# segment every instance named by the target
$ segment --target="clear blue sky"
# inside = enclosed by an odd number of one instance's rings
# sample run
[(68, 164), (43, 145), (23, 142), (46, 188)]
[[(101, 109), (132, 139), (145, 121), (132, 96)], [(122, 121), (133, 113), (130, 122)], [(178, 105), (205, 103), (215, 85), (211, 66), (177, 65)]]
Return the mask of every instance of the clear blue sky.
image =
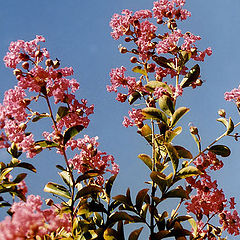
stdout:
[[(119, 13), (126, 8), (133, 10), (152, 8), (152, 1), (146, 0), (123, 0), (119, 1), (107, 0), (50, 0), (43, 0), (39, 1), (33, 0), (10, 0), (0, 2), (0, 60), (4, 57), (10, 42), (20, 39), (29, 40), (33, 39), (36, 34), (46, 37), (46, 46), (52, 57), (61, 59), (62, 66), (72, 66), (75, 71), (75, 77), (80, 83), (79, 97), (87, 98), (90, 104), (95, 104), (95, 113), (91, 118), (90, 126), (86, 132), (91, 136), (99, 136), (101, 144), (100, 149), (114, 155), (120, 167), (120, 173), (115, 187), (120, 193), (124, 193), (129, 185), (133, 193), (145, 187), (144, 181), (148, 180), (148, 173), (144, 165), (138, 160), (137, 155), (149, 151), (144, 141), (140, 139), (134, 128), (126, 129), (121, 125), (123, 117), (128, 111), (128, 105), (119, 103), (114, 100), (115, 95), (106, 92), (106, 86), (109, 82), (109, 71), (113, 68), (123, 65), (130, 69), (129, 56), (121, 55), (116, 47), (123, 41), (116, 41), (111, 38), (110, 33), (109, 21), (115, 12)], [(240, 0), (199, 0), (187, 0), (186, 7), (192, 13), (192, 17), (181, 24), (183, 30), (191, 32), (202, 37), (199, 48), (204, 49), (211, 46), (213, 50), (213, 56), (207, 57), (205, 63), (200, 63), (202, 79), (206, 81), (200, 89), (186, 91), (180, 105), (192, 108), (183, 124), (184, 129), (188, 128), (187, 123), (191, 122), (199, 128), (204, 147), (218, 136), (224, 130), (220, 123), (216, 122), (218, 108), (225, 108), (236, 122), (239, 118), (232, 104), (224, 101), (224, 92), (239, 86), (240, 52), (239, 42), (240, 34)], [(238, 202), (238, 210), (240, 205), (240, 183), (239, 178), (240, 160), (240, 143), (226, 138), (223, 142), (232, 147), (232, 154), (228, 159), (224, 159), (225, 165), (224, 169), (217, 173), (219, 185), (223, 187), (227, 196), (236, 195)], [(49, 154), (40, 154), (35, 160), (30, 160), (37, 168), (38, 174), (28, 174), (27, 183), (31, 184), (30, 193), (40, 194), (47, 181), (61, 181), (57, 176), (54, 166), (64, 160), (55, 157), (54, 150)], [(1, 81), (0, 88), (0, 101), (2, 101), (4, 92), (17, 83), (10, 69), (6, 69), (2, 60), (0, 64)], [(181, 144), (196, 152), (195, 146), (189, 133), (175, 139), (177, 144)], [(1, 162), (8, 158), (7, 154), (0, 152)], [(50, 196), (42, 193), (45, 198)]]

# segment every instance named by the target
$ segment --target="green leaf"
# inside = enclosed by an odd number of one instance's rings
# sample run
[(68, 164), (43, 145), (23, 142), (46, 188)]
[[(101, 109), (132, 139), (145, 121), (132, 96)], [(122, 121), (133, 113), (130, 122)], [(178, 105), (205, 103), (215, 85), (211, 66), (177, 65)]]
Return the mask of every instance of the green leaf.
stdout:
[(44, 118), (49, 117), (51, 116), (47, 113), (42, 113), (38, 115), (35, 115), (37, 116), (33, 118), (32, 121), (32, 122), (36, 122), (41, 119)]
[(7, 174), (13, 170), (13, 167), (9, 167), (7, 168), (6, 168), (1, 171), (0, 178), (0, 182), (4, 179)]
[(140, 159), (148, 166), (151, 171), (152, 169), (152, 159), (149, 155), (145, 154), (139, 154), (138, 157)]
[(166, 68), (176, 69), (175, 68), (175, 64), (171, 61), (164, 57), (160, 56), (159, 57), (155, 55), (152, 57), (153, 61), (154, 61), (160, 66)]
[(190, 151), (189, 151), (183, 147), (181, 146), (174, 146), (174, 147), (177, 151), (178, 152), (178, 156), (181, 158), (188, 159), (192, 159), (193, 157)]
[(174, 174), (177, 170), (179, 162), (179, 158), (177, 150), (170, 144), (172, 143), (165, 143), (165, 146), (168, 154), (171, 160), (174, 172)]
[(145, 117), (147, 119), (151, 119), (159, 121), (163, 121), (163, 122), (167, 123), (167, 118), (165, 114), (160, 110), (156, 108), (152, 107), (147, 107), (143, 109), (142, 108), (142, 113)]
[(56, 116), (56, 121), (58, 122), (59, 121), (69, 113), (69, 108), (64, 106), (60, 106), (58, 109)]
[(145, 76), (147, 76), (147, 73), (145, 69), (141, 69), (143, 68), (140, 66), (134, 66), (136, 67), (132, 68), (132, 71), (136, 73), (139, 73)]
[(219, 118), (216, 120), (224, 124), (225, 127), (228, 128), (228, 120), (225, 118)]
[(189, 199), (189, 197), (187, 193), (184, 189), (179, 187), (179, 188), (174, 189), (169, 191), (165, 194), (164, 195), (163, 197), (166, 198), (178, 198), (185, 199)]
[(143, 228), (142, 226), (141, 228), (137, 229), (132, 232), (131, 233), (129, 236), (128, 240), (138, 240), (140, 234)]
[(82, 175), (81, 175), (77, 178), (76, 183), (80, 183), (81, 181), (95, 177), (100, 175), (104, 173), (103, 172), (99, 170), (90, 170), (86, 172)]
[(107, 221), (106, 226), (111, 226), (109, 225), (113, 226), (116, 222), (125, 220), (129, 221), (133, 221), (134, 220), (132, 216), (131, 216), (125, 212), (115, 212), (113, 213), (112, 213)]
[(166, 95), (164, 95), (160, 98), (159, 99), (159, 105), (163, 112), (165, 112), (167, 115), (172, 116), (173, 112), (174, 114), (175, 109), (174, 104), (170, 97)]
[(73, 186), (73, 183), (70, 175), (68, 171), (63, 171), (59, 173), (58, 173), (62, 179), (69, 187)]
[(47, 192), (57, 195), (67, 198), (71, 199), (71, 196), (69, 192), (64, 186), (51, 182), (49, 182), (46, 186), (45, 184), (44, 191)]
[(113, 184), (117, 176), (117, 174), (112, 176), (106, 181), (105, 188), (106, 194), (109, 199), (110, 197), (110, 195)]
[(170, 127), (174, 127), (179, 120), (184, 116), (182, 115), (185, 115), (190, 109), (185, 107), (181, 107), (177, 109), (174, 113), (171, 118), (171, 123)]
[(36, 141), (35, 144), (36, 145), (40, 146), (44, 148), (48, 148), (57, 147), (58, 145), (58, 144), (51, 141), (43, 140), (39, 140), (41, 141)]
[(24, 162), (20, 162), (16, 167), (19, 167), (30, 170), (31, 171), (36, 173), (37, 172), (36, 169), (32, 164)]
[(140, 132), (143, 137), (151, 144), (152, 144), (152, 131), (150, 127), (146, 124), (141, 128)]
[(165, 133), (165, 141), (171, 143), (174, 138), (182, 132), (182, 128), (183, 127), (179, 126), (173, 130), (167, 130)]
[(191, 52), (185, 51), (180, 51), (179, 54), (180, 59), (179, 64), (180, 69), (178, 70), (182, 71), (181, 70), (186, 63), (191, 59)]
[(208, 150), (216, 154), (217, 155), (219, 155), (223, 157), (228, 157), (231, 153), (230, 149), (226, 146), (224, 145), (215, 145), (211, 147), (208, 149)]
[(130, 106), (132, 104), (137, 100), (141, 98), (141, 94), (138, 92), (137, 91), (133, 92), (129, 97), (128, 99)]
[(78, 191), (78, 193), (76, 195), (75, 200), (80, 199), (78, 198), (84, 197), (88, 195), (95, 194), (99, 194), (97, 193), (103, 192), (103, 189), (100, 187), (93, 185), (89, 185), (85, 187)]
[(195, 66), (191, 68), (189, 72), (187, 73), (183, 79), (180, 84), (181, 87), (184, 88), (189, 86), (198, 79), (198, 78), (200, 74), (200, 68), (198, 64), (195, 65)]
[(15, 183), (19, 183), (24, 179), (26, 179), (24, 178), (28, 175), (26, 173), (22, 173), (18, 175), (17, 176), (13, 181)]
[(78, 133), (84, 129), (84, 126), (80, 125), (76, 125), (76, 126), (71, 127), (66, 130), (64, 134), (64, 145), (72, 138), (78, 134)]
[(172, 94), (172, 91), (170, 87), (165, 83), (158, 81), (150, 81), (144, 86), (149, 92), (153, 93), (156, 88), (161, 88), (159, 87), (166, 89), (168, 93)]
[(198, 148), (199, 152), (201, 152), (201, 144), (199, 139), (196, 135), (191, 133), (191, 135), (196, 143)]
[(176, 178), (183, 179), (188, 177), (195, 176), (202, 174), (202, 172), (197, 168), (193, 166), (189, 166), (185, 167), (179, 170), (176, 174)]
[(150, 190), (148, 189), (143, 189), (139, 191), (136, 197), (136, 207), (139, 212), (140, 212), (140, 211), (142, 207), (143, 203), (148, 191)]
[(154, 235), (154, 240), (160, 240), (166, 237), (170, 232), (169, 230), (162, 230), (160, 231), (155, 234)]
[(225, 134), (229, 135), (234, 129), (234, 124), (230, 116), (227, 129), (227, 133)]
[(170, 185), (172, 181), (172, 174), (167, 177), (166, 178), (165, 174), (159, 172), (153, 171), (150, 175), (150, 176), (154, 183), (156, 183), (159, 187), (162, 193), (165, 192), (167, 186), (171, 186)]

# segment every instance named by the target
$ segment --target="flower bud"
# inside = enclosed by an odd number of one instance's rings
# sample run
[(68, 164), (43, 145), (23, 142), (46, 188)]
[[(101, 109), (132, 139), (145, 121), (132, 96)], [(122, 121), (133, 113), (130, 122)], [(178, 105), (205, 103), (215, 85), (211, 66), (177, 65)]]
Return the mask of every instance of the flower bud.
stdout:
[(54, 62), (53, 60), (53, 68), (56, 69), (60, 66), (60, 62), (57, 58)]
[(57, 78), (61, 78), (62, 77), (62, 73), (61, 72), (57, 72)]
[(139, 27), (140, 25), (140, 24), (139, 20), (134, 20), (133, 25), (135, 27)]
[(197, 86), (201, 86), (203, 82), (201, 79), (197, 79), (195, 82), (196, 87)]
[(163, 24), (165, 22), (161, 19), (158, 19), (157, 22), (157, 24)]
[(78, 116), (82, 116), (84, 112), (82, 109), (77, 109), (76, 112)]
[(21, 53), (20, 52), (19, 57), (22, 61), (28, 61), (30, 59), (28, 55), (23, 53)]
[(131, 57), (130, 61), (131, 63), (135, 63), (139, 61), (138, 60), (134, 55), (133, 57)]
[(14, 69), (13, 73), (15, 76), (19, 76), (20, 75), (21, 76), (22, 75), (22, 71), (19, 69)]
[(41, 152), (43, 150), (41, 146), (37, 145), (35, 147), (34, 145), (34, 150), (33, 151), (37, 154)]
[(139, 54), (138, 50), (136, 49), (132, 49), (131, 52), (135, 54)]
[(54, 203), (52, 199), (46, 199), (45, 202), (48, 206), (52, 206)]
[(147, 72), (154, 72), (155, 70), (155, 64), (151, 63), (152, 64), (147, 64)]
[(37, 58), (38, 56), (38, 58), (42, 57), (43, 53), (39, 50), (38, 49), (35, 53), (35, 57)]
[(26, 70), (30, 69), (29, 68), (29, 63), (28, 62), (24, 62), (23, 64), (22, 62), (22, 68)]
[(27, 127), (28, 126), (24, 123), (22, 123), (18, 126), (20, 130), (25, 131), (25, 130)]
[(49, 67), (53, 65), (53, 61), (50, 59), (48, 59), (45, 61), (45, 65)]
[(92, 158), (93, 157), (97, 155), (98, 150), (95, 148), (95, 150), (94, 148), (92, 152), (91, 153)]
[(224, 117), (225, 119), (226, 113), (224, 109), (219, 109), (218, 112), (219, 116)]
[(31, 103), (31, 99), (27, 98), (25, 99), (23, 99), (22, 103), (26, 106), (27, 106)]
[(190, 129), (191, 134), (196, 135), (198, 134), (198, 128), (194, 126), (191, 126)]
[(130, 26), (130, 24), (126, 29), (124, 33), (126, 35), (132, 35), (133, 32), (131, 31)]
[(125, 47), (120, 47), (119, 49), (120, 53), (122, 53), (123, 54), (128, 52), (127, 48)]
[(88, 150), (93, 150), (94, 148), (95, 147), (91, 144), (88, 144), (87, 147)]
[(132, 39), (130, 37), (126, 37), (125, 40), (125, 42), (130, 42)]

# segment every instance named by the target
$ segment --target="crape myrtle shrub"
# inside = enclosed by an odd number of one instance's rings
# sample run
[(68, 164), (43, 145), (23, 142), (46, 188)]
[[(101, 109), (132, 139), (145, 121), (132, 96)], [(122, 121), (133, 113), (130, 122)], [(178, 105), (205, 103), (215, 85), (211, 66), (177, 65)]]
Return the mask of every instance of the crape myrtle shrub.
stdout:
[[(193, 126), (189, 129), (199, 153), (195, 156), (174, 138), (183, 132), (178, 120), (183, 120), (190, 108), (178, 105), (179, 96), (184, 97), (186, 87), (193, 90), (202, 85), (199, 62), (203, 62), (206, 56), (210, 56), (212, 52), (210, 46), (204, 50), (198, 49), (197, 42), (202, 38), (189, 32), (182, 32), (178, 27), (178, 22), (187, 19), (192, 14), (184, 8), (185, 0), (160, 0), (153, 3), (153, 9), (133, 12), (127, 9), (118, 14), (114, 14), (110, 23), (112, 30), (111, 35), (116, 40), (123, 38), (124, 45), (119, 46), (120, 53), (129, 54), (132, 65), (131, 74), (138, 77), (129, 76), (126, 68), (123, 66), (110, 70), (110, 83), (107, 87), (107, 91), (117, 94), (116, 100), (133, 106), (122, 122), (125, 127), (135, 126), (139, 137), (144, 138), (151, 151), (151, 156), (144, 153), (137, 155), (151, 172), (142, 180), (149, 183), (133, 197), (128, 188), (125, 195), (111, 196), (111, 190), (119, 170), (113, 156), (99, 149), (98, 137), (84, 136), (84, 131), (89, 125), (89, 116), (94, 112), (94, 106), (88, 104), (86, 99), (76, 99), (75, 93), (79, 87), (79, 83), (70, 77), (74, 70), (70, 67), (61, 68), (59, 59), (52, 60), (47, 49), (42, 47), (45, 41), (45, 37), (39, 36), (29, 42), (21, 40), (11, 43), (4, 60), (6, 67), (12, 68), (18, 85), (5, 92), (3, 102), (0, 106), (0, 148), (6, 149), (11, 159), (0, 162), (0, 207), (6, 207), (8, 215), (0, 224), (0, 239), (6, 240), (15, 239), (78, 239), (135, 240), (140, 238), (143, 227), (149, 230), (149, 239), (225, 239), (226, 232), (234, 236), (239, 235), (240, 217), (236, 210), (234, 197), (228, 199), (218, 185), (217, 180), (212, 178), (212, 172), (220, 170), (224, 166), (223, 158), (230, 156), (230, 147), (218, 144), (219, 140), (227, 136), (237, 141), (239, 136), (235, 129), (240, 123), (234, 124), (231, 117), (227, 117), (223, 109), (218, 111), (219, 116), (217, 120), (224, 125), (225, 131), (204, 148), (197, 126)], [(15, 174), (15, 168), (36, 172), (35, 167), (26, 160), (48, 149), (56, 149), (56, 154), (62, 155), (65, 165), (56, 165), (63, 183), (48, 182), (43, 190), (58, 197), (45, 200), (48, 206), (45, 210), (40, 196), (28, 195), (25, 181), (26, 173)], [(34, 132), (28, 132), (28, 125), (36, 126), (41, 123), (41, 118), (47, 118), (52, 128), (52, 132), (42, 131), (42, 139), (34, 139)], [(233, 102), (240, 112), (240, 88), (225, 93), (225, 100)], [(172, 198), (176, 199), (177, 204), (169, 213), (161, 206)], [(124, 233), (124, 225), (137, 223), (138, 228), (129, 234)], [(46, 105), (48, 112), (42, 113), (35, 110), (40, 101)], [(181, 215), (179, 211), (185, 209), (188, 215)], [(68, 157), (72, 151), (77, 152), (72, 158)]]

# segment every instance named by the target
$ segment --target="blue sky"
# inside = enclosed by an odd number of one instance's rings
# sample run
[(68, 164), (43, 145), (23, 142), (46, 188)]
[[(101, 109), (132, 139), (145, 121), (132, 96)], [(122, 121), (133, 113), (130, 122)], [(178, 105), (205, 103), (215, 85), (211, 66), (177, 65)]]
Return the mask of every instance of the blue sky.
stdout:
[[(147, 145), (137, 134), (134, 128), (125, 129), (121, 124), (123, 116), (127, 114), (129, 108), (127, 104), (121, 104), (115, 101), (115, 95), (106, 92), (106, 86), (109, 82), (109, 73), (111, 69), (123, 65), (130, 69), (129, 56), (119, 54), (117, 46), (123, 41), (116, 41), (111, 38), (110, 33), (109, 21), (114, 13), (119, 13), (126, 8), (133, 10), (152, 8), (152, 1), (146, 0), (123, 0), (119, 1), (107, 0), (67, 0), (43, 0), (39, 1), (33, 0), (0, 1), (0, 29), (1, 33), (0, 46), (0, 60), (4, 57), (10, 42), (20, 39), (32, 40), (36, 34), (46, 37), (46, 46), (52, 57), (61, 59), (62, 66), (72, 66), (76, 72), (74, 76), (80, 83), (79, 98), (87, 98), (90, 104), (95, 104), (95, 113), (91, 118), (91, 123), (86, 132), (91, 136), (100, 136), (100, 149), (114, 155), (120, 167), (120, 171), (115, 188), (121, 193), (125, 192), (129, 185), (134, 195), (136, 191), (146, 187), (144, 181), (148, 180), (149, 173), (137, 157), (139, 153), (149, 152)], [(240, 50), (239, 46), (240, 28), (240, 0), (234, 0), (228, 1), (224, 0), (187, 0), (186, 7), (193, 15), (179, 26), (184, 30), (203, 37), (198, 46), (202, 50), (210, 46), (213, 50), (213, 55), (206, 58), (205, 62), (200, 64), (202, 77), (205, 81), (202, 87), (195, 90), (186, 90), (180, 101), (180, 105), (192, 108), (185, 120), (181, 123), (184, 129), (188, 130), (188, 123), (191, 122), (198, 127), (205, 147), (225, 130), (220, 123), (216, 122), (218, 108), (225, 108), (229, 116), (232, 116), (235, 122), (239, 121), (239, 116), (231, 103), (224, 101), (224, 92), (239, 86)], [(220, 143), (230, 145), (233, 153), (228, 159), (224, 159), (225, 168), (216, 174), (220, 185), (228, 196), (236, 195), (238, 202), (238, 210), (240, 205), (239, 157), (240, 153), (240, 144), (229, 138)], [(62, 161), (51, 150), (50, 154), (46, 153), (41, 154), (35, 159), (29, 161), (37, 167), (38, 174), (30, 174), (26, 182), (32, 185), (29, 188), (30, 193), (39, 194), (42, 190), (47, 181), (61, 181), (57, 176), (54, 166)], [(0, 101), (2, 101), (4, 92), (15, 85), (16, 81), (11, 70), (6, 69), (2, 60), (0, 64), (1, 79), (0, 90)], [(190, 134), (186, 133), (176, 139), (176, 144), (181, 144), (196, 152), (196, 148), (191, 138)], [(0, 152), (1, 161), (5, 161), (8, 157), (6, 153)], [(40, 194), (47, 198), (48, 194)]]

